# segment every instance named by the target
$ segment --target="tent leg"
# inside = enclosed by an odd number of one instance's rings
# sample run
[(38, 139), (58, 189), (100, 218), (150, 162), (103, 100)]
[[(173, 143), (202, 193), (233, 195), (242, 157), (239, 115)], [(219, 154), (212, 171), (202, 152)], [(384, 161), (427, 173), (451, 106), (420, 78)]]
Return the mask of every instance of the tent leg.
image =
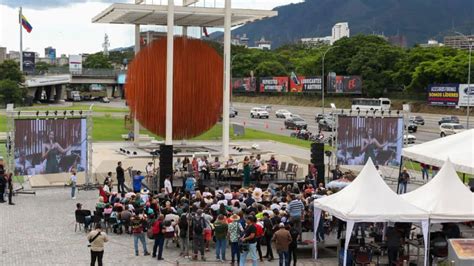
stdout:
[(347, 266), (347, 257), (348, 249), (354, 226), (355, 222), (353, 221), (347, 221), (346, 228), (345, 242), (344, 251), (344, 261), (343, 266)]
[(466, 183), (465, 176), (466, 176), (464, 172), (463, 174), (463, 180), (462, 178), (464, 185)]
[(403, 156), (401, 156), (399, 170), (397, 181), (397, 188), (396, 193), (399, 194), (400, 180), (400, 175), (402, 171), (403, 163)]
[(321, 209), (316, 209), (315, 207), (314, 214), (314, 224), (313, 245), (313, 257), (316, 261), (317, 259), (317, 232), (319, 225), (319, 224), (321, 217)]
[(429, 219), (427, 220), (422, 221), (422, 230), (424, 238), (425, 245), (424, 246), (424, 265), (427, 266), (429, 263), (429, 258), (430, 240), (430, 221)]

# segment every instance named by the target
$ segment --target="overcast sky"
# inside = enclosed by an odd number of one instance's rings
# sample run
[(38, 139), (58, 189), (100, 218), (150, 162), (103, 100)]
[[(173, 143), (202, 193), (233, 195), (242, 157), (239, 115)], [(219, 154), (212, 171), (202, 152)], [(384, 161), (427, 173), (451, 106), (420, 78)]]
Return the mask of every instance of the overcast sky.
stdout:
[[(23, 49), (40, 53), (40, 56), (44, 56), (44, 48), (50, 46), (57, 48), (57, 56), (72, 54), (96, 52), (102, 50), (104, 35), (108, 33), (111, 48), (129, 46), (133, 44), (133, 25), (118, 25), (92, 24), (91, 19), (114, 2), (131, 2), (135, 0), (0, 0), (0, 47), (7, 47), (8, 51), (12, 50), (19, 51), (19, 33), (18, 14), (19, 6), (23, 6), (23, 14), (34, 28), (30, 34), (23, 30)], [(239, 8), (271, 9), (277, 6), (300, 2), (304, 0), (232, 0), (232, 6)], [(200, 0), (198, 5), (214, 6), (214, 3), (221, 8), (224, 4), (224, 0)], [(200, 29), (192, 29), (189, 34), (197, 37), (200, 33)], [(146, 0), (147, 3), (160, 4), (161, 0)], [(165, 30), (158, 27), (148, 27), (147, 29)], [(175, 0), (175, 4), (181, 4), (182, 0)], [(168, 0), (162, 0), (163, 4)]]

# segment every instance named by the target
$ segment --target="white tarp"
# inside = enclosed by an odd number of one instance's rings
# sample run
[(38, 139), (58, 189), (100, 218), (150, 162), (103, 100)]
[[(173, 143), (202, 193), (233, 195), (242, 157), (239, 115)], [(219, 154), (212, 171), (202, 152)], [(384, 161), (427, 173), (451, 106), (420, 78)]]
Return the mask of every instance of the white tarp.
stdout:
[(473, 194), (468, 187), (464, 185), (458, 176), (449, 158), (434, 178), (426, 184), (415, 190), (406, 194), (400, 196), (410, 203), (428, 212), (430, 217), (430, 222), (451, 222), (474, 221), (474, 199)]
[[(428, 243), (428, 229), (429, 225), (427, 212), (407, 202), (398, 195), (387, 185), (379, 174), (370, 157), (366, 164), (355, 180), (345, 188), (334, 194), (314, 201), (314, 248), (314, 255), (317, 259), (317, 239), (316, 235), (322, 210), (323, 210), (347, 222), (346, 229), (346, 235), (344, 259), (344, 266), (347, 264), (347, 250), (352, 233), (353, 228), (355, 223), (360, 222), (421, 222), (424, 235), (424, 241)], [(427, 265), (427, 248), (425, 248), (425, 261), (424, 265)]]
[(402, 156), (419, 162), (440, 167), (442, 166), (449, 156), (455, 170), (461, 172), (461, 173), (474, 174), (474, 128), (457, 134), (416, 145), (403, 149)]

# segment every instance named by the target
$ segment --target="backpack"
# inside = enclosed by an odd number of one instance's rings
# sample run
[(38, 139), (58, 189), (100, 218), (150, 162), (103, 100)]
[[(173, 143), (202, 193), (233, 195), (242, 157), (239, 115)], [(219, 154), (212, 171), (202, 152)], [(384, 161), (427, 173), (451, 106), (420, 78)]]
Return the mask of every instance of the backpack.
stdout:
[(204, 225), (203, 227), (204, 222), (204, 218), (202, 217), (198, 218), (200, 219), (195, 219), (194, 222), (193, 231), (194, 229), (194, 234), (198, 235), (202, 235), (204, 230)]
[(156, 220), (152, 227), (152, 231), (154, 235), (160, 234), (161, 232), (161, 223), (163, 223), (159, 220)]
[(190, 178), (188, 178), (185, 183), (185, 190), (186, 192), (190, 192), (194, 190), (194, 181)]
[(256, 237), (258, 238), (263, 236), (264, 235), (264, 231), (262, 226), (260, 224), (256, 223), (255, 225), (256, 229)]

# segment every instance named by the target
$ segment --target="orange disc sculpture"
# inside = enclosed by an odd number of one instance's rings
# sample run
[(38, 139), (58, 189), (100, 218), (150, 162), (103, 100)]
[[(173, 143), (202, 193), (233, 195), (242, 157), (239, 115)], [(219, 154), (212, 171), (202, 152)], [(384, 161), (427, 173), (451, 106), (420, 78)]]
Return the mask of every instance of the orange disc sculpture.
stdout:
[[(174, 42), (173, 114), (173, 139), (188, 139), (199, 135), (207, 131), (218, 122), (222, 112), (223, 84), (223, 61), (221, 56), (211, 47), (201, 40), (179, 37), (175, 37)], [(125, 87), (126, 100), (133, 114), (135, 114), (140, 124), (153, 133), (159, 136), (165, 137), (166, 111), (166, 74), (167, 42), (165, 37), (155, 41), (139, 52), (129, 66), (127, 74), (127, 81)]]

